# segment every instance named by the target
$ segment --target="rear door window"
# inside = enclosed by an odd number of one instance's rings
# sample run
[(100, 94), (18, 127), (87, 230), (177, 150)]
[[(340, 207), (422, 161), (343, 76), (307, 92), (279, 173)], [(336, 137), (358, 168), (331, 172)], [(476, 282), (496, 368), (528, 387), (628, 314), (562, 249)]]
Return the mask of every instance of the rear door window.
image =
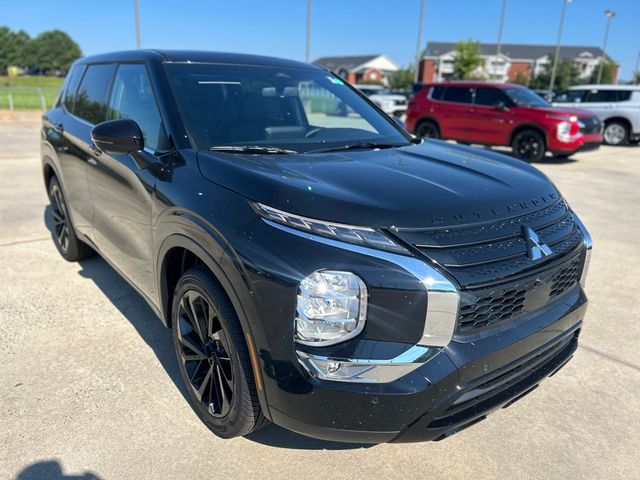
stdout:
[(88, 66), (80, 84), (76, 97), (73, 114), (92, 124), (97, 124), (106, 120), (107, 106), (107, 98), (108, 92), (116, 66), (115, 64), (100, 64)]
[(441, 86), (433, 86), (431, 90), (430, 98), (436, 100), (441, 100), (445, 89), (445, 87)]
[(587, 96), (585, 101), (589, 103), (604, 102), (616, 102), (625, 101), (630, 98), (630, 91), (610, 90), (595, 90), (595, 89), (588, 92)]
[(463, 87), (447, 87), (445, 91), (442, 99), (445, 101), (459, 103), (464, 103), (468, 104), (472, 103), (472, 88), (468, 87)]
[(75, 97), (82, 74), (84, 70), (84, 65), (75, 65), (68, 74), (68, 78), (65, 83), (65, 87), (64, 91), (62, 95), (62, 103), (69, 112), (73, 112)]

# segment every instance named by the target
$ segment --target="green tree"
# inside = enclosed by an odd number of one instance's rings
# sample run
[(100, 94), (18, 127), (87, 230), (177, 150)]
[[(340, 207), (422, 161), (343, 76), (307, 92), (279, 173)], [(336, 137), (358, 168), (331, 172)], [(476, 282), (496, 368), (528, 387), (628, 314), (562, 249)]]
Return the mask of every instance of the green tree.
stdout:
[[(569, 59), (564, 59), (559, 61), (556, 70), (556, 74), (552, 90), (557, 91), (565, 90), (570, 86), (580, 83), (580, 71), (574, 62)], [(530, 83), (529, 87), (533, 89), (548, 89), (550, 81), (552, 66), (552, 62), (551, 61), (545, 65), (543, 72), (533, 78)], [(548, 58), (552, 59), (554, 55), (549, 55)]]
[(25, 50), (30, 40), (29, 35), (23, 31), (14, 32), (6, 27), (0, 27), (0, 71), (4, 74), (9, 66), (25, 66)]
[(529, 80), (527, 76), (521, 71), (518, 71), (514, 80), (514, 84), (515, 83), (526, 86), (529, 84)]
[[(608, 84), (613, 83), (613, 79), (616, 67), (615, 63), (611, 61), (607, 60), (603, 62), (602, 71), (602, 75), (600, 83), (604, 84)], [(594, 68), (589, 78), (588, 83), (598, 83), (598, 74), (600, 67), (600, 61)]]
[(482, 60), (479, 56), (480, 52), (480, 43), (470, 39), (469, 40), (457, 43), (454, 55), (455, 57), (453, 62), (454, 70), (452, 78), (459, 80), (472, 78), (474, 70), (481, 65)]
[(409, 68), (400, 69), (396, 71), (391, 73), (389, 77), (389, 88), (392, 90), (402, 90), (410, 91), (414, 82), (415, 78), (415, 73), (413, 67), (407, 67)]
[(42, 73), (53, 73), (57, 71), (64, 73), (68, 71), (72, 63), (82, 55), (80, 48), (76, 42), (69, 37), (65, 32), (58, 30), (52, 30), (40, 33), (37, 37), (30, 41), (25, 50), (25, 58), (28, 65), (37, 68)]

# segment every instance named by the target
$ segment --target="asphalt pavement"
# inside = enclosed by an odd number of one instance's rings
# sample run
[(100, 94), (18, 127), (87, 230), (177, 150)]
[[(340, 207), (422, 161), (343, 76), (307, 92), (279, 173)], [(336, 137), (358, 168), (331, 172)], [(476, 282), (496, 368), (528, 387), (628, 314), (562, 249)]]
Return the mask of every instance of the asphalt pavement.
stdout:
[(640, 479), (640, 249), (640, 147), (603, 147), (598, 151), (578, 154), (569, 160), (550, 159), (535, 165), (550, 176), (591, 231), (595, 243), (587, 287), (591, 302), (577, 351), (571, 363), (529, 395), (478, 424), (438, 443), (353, 445), (312, 440), (272, 425), (247, 438), (222, 440), (207, 431), (185, 401), (170, 336), (141, 297), (100, 258), (68, 264), (58, 255), (44, 221), (47, 202), (40, 169), (38, 115), (25, 114), (17, 116), (0, 115), (0, 412), (0, 479), (197, 479), (362, 478), (483, 479), (487, 478)]

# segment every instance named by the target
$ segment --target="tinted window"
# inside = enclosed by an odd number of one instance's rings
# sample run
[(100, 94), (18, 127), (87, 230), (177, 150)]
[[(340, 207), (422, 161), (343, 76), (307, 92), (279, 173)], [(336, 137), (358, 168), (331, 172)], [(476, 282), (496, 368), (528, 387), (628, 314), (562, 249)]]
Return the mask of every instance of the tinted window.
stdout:
[(435, 100), (441, 100), (445, 89), (445, 87), (440, 86), (436, 86), (431, 88), (431, 98)]
[(630, 97), (630, 91), (606, 90), (592, 90), (586, 95), (586, 99), (584, 101), (592, 103), (597, 102), (615, 102), (628, 100)]
[(582, 90), (571, 90), (562, 92), (555, 96), (553, 100), (554, 102), (563, 103), (581, 103), (585, 95), (586, 91)]
[(106, 64), (102, 65), (92, 65), (88, 66), (80, 84), (80, 87), (76, 96), (75, 105), (73, 112), (74, 114), (90, 123), (95, 124), (101, 123), (106, 119), (107, 103), (107, 97), (108, 91), (115, 68), (115, 64)]
[(165, 150), (167, 146), (166, 136), (158, 108), (145, 65), (139, 64), (126, 64), (118, 67), (111, 93), (107, 118), (111, 120), (116, 119), (131, 119), (137, 122), (143, 133), (144, 142), (145, 146), (155, 150)]
[(507, 104), (508, 99), (506, 97), (500, 89), (495, 88), (477, 87), (475, 94), (475, 104), (479, 105), (490, 106), (494, 106), (501, 102)]
[(407, 145), (409, 141), (386, 117), (380, 114), (360, 95), (352, 90), (343, 80), (318, 69), (268, 66), (198, 64), (175, 64), (165, 65), (183, 119), (198, 149), (226, 146), (269, 146), (304, 152), (361, 143), (379, 143)]
[(472, 103), (472, 89), (468, 87), (447, 87), (445, 91), (442, 99), (446, 101), (452, 102), (463, 103)]
[(75, 65), (71, 70), (68, 75), (62, 101), (68, 111), (73, 112), (74, 103), (75, 99), (75, 95), (81, 78), (84, 70), (84, 66), (80, 65)]
[(503, 89), (503, 93), (517, 106), (530, 107), (532, 106), (537, 107), (544, 107), (549, 105), (547, 101), (531, 90), (524, 87), (512, 86), (514, 87), (507, 87)]

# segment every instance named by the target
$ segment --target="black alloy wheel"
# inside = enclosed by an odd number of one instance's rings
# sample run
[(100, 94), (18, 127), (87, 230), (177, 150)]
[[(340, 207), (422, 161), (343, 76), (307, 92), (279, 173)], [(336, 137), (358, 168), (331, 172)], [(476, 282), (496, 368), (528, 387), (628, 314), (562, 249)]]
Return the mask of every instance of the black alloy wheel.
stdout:
[(544, 137), (538, 132), (534, 130), (524, 130), (517, 133), (513, 139), (511, 146), (512, 146), (513, 154), (520, 159), (529, 162), (534, 162), (542, 160), (545, 154), (545, 144)]
[(222, 288), (203, 264), (188, 269), (179, 280), (174, 292), (172, 307), (172, 323), (174, 344), (181, 376), (187, 388), (187, 397), (193, 409), (203, 423), (214, 433), (223, 438), (228, 438), (246, 435), (264, 426), (268, 421), (262, 414), (254, 375), (261, 375), (254, 373), (245, 335), (232, 305)]
[(430, 121), (422, 121), (418, 126), (416, 130), (416, 136), (423, 138), (431, 138), (440, 139), (440, 133), (438, 128), (436, 124)]
[(50, 201), (50, 217), (52, 225), (52, 236), (57, 249), (64, 258), (69, 261), (77, 261), (91, 256), (95, 253), (89, 246), (78, 239), (71, 222), (70, 216), (65, 197), (58, 179), (55, 176), (50, 179), (48, 192)]
[(179, 303), (178, 320), (176, 325), (180, 346), (178, 353), (189, 379), (189, 385), (202, 406), (214, 417), (223, 417), (229, 413), (234, 393), (233, 373), (229, 353), (229, 343), (220, 323), (216, 309), (198, 292), (194, 290), (188, 290), (183, 295)]

